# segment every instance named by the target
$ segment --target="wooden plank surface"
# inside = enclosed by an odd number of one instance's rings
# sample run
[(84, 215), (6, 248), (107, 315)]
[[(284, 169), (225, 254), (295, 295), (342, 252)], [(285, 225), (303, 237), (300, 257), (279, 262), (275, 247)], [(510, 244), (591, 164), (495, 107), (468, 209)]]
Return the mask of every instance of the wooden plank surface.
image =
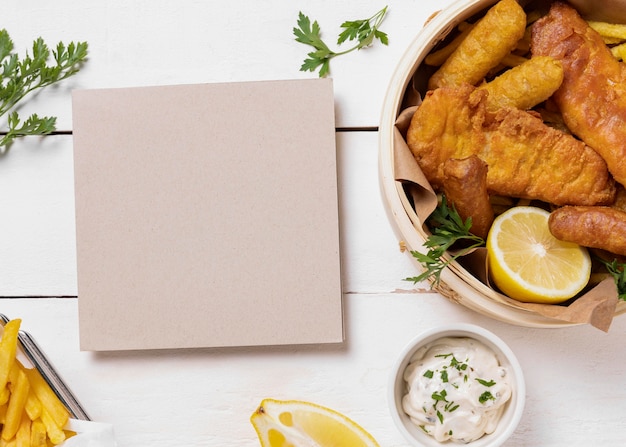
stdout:
[(233, 1), (225, 2), (190, 0), (58, 2), (8, 0), (2, 20), (20, 52), (26, 51), (36, 37), (41, 36), (50, 44), (74, 40), (90, 42), (90, 60), (75, 78), (35, 96), (19, 111), (59, 116), (60, 135), (20, 140), (0, 160), (0, 312), (23, 320), (23, 328), (33, 335), (95, 421), (113, 423), (120, 447), (259, 445), (248, 417), (264, 397), (305, 399), (335, 408), (361, 423), (384, 447), (407, 445), (393, 425), (387, 407), (388, 370), (403, 346), (422, 329), (451, 322), (472, 322), (493, 331), (511, 346), (521, 362), (527, 380), (526, 411), (508, 446), (618, 446), (626, 437), (622, 414), (626, 410), (625, 317), (618, 317), (607, 334), (587, 326), (549, 330), (518, 327), (492, 320), (453, 303), (419, 285), (415, 287), (402, 279), (416, 272), (407, 254), (401, 252), (387, 219), (378, 184), (378, 136), (375, 131), (389, 80), (403, 53), (429, 16), (453, 1), (415, 0), (389, 2), (389, 14), (382, 28), (389, 36), (389, 47), (380, 45), (336, 59), (331, 66), (335, 92), (342, 270), (345, 307), (346, 341), (343, 345), (115, 353), (80, 353), (78, 342), (71, 103), (72, 89), (301, 78), (316, 76), (298, 70), (309, 48), (294, 41), (292, 31), (299, 10), (318, 21), (329, 43), (333, 42), (343, 20), (368, 17), (385, 3), (317, 0), (299, 4), (288, 0)]

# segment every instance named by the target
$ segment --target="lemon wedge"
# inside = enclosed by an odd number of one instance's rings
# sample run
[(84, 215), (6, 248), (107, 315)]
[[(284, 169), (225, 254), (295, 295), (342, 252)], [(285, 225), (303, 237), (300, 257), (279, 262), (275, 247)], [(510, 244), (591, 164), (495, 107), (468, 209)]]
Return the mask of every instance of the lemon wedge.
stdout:
[(495, 219), (487, 238), (488, 261), (491, 279), (500, 290), (510, 297), (525, 302), (548, 303), (559, 303), (573, 297), (587, 285), (591, 272), (591, 261), (587, 249), (576, 244), (558, 240), (550, 233), (548, 225), (549, 212), (537, 207), (520, 206), (509, 209)]
[(270, 399), (264, 399), (252, 415), (250, 420), (256, 431), (262, 447), (380, 447), (376, 440), (354, 421), (334, 410), (309, 402), (294, 400), (285, 401)]

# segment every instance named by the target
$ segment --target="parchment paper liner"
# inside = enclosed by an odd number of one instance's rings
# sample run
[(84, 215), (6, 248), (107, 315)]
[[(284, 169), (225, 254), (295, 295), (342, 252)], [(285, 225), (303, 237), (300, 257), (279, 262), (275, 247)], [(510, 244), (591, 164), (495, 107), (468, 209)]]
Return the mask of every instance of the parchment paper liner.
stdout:
[[(525, 303), (509, 298), (495, 290), (489, 283), (486, 256), (486, 249), (479, 249), (470, 255), (463, 257), (462, 266), (476, 278), (494, 291), (492, 298), (506, 305), (523, 309), (551, 318), (577, 324), (589, 324), (606, 332), (609, 328), (615, 313), (618, 301), (617, 290), (613, 278), (607, 278), (569, 304), (553, 305), (547, 304)], [(405, 191), (412, 199), (415, 212), (420, 222), (424, 223), (437, 205), (437, 196), (412, 154), (405, 141), (405, 136), (412, 116), (421, 102), (420, 96), (410, 82), (404, 101), (404, 108), (398, 116), (395, 123), (394, 136), (394, 179), (402, 183)]]

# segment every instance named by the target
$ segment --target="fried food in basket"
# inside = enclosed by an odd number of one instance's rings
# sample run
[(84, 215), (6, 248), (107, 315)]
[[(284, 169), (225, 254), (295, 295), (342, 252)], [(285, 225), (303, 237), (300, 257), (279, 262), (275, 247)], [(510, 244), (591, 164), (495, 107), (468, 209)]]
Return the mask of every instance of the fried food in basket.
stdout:
[(531, 47), (533, 55), (549, 55), (562, 62), (564, 71), (564, 82), (552, 97), (562, 113), (565, 122), (571, 131), (603, 156), (611, 173), (619, 183), (626, 184), (626, 67), (617, 61), (598, 33), (589, 26), (572, 7), (565, 3), (556, 2), (551, 6), (549, 14), (541, 18), (532, 26)]
[(471, 217), (471, 233), (485, 240), (494, 219), (494, 212), (487, 189), (487, 177), (488, 167), (486, 163), (477, 156), (473, 155), (462, 159), (450, 159), (444, 162), (443, 173), (444, 173), (443, 188), (446, 198), (454, 207), (464, 222)]
[(547, 100), (560, 86), (563, 80), (563, 69), (560, 62), (548, 56), (537, 56), (526, 60), (521, 64), (508, 70), (489, 82), (483, 84), (478, 88), (485, 89), (489, 94), (489, 105), (495, 109), (503, 107), (512, 107), (527, 110)]
[(482, 81), (488, 72), (499, 64), (503, 58), (512, 51), (523, 36), (526, 28), (526, 14), (520, 5), (514, 0), (501, 0), (489, 10), (486, 14), (472, 29), (455, 50), (429, 80), (428, 88), (433, 89), (443, 86), (452, 86), (467, 83), (474, 85)]
[(614, 254), (626, 256), (626, 212), (611, 207), (601, 206), (567, 206), (554, 210), (551, 214), (549, 220), (549, 228), (552, 234), (558, 239), (578, 244), (583, 246), (605, 250)]
[(69, 419), (69, 412), (37, 370), (24, 367), (16, 356), (17, 352), (18, 336), (21, 320), (16, 319), (10, 321), (4, 326), (0, 340), (0, 384), (3, 397), (0, 401), (1, 426), (0, 445), (7, 445), (39, 447), (46, 447), (60, 444), (73, 434), (64, 428)]
[(466, 84), (459, 87), (443, 87), (428, 92), (412, 117), (406, 136), (408, 146), (431, 185), (439, 190), (443, 187), (444, 179), (443, 167), (446, 160), (476, 155), (488, 164), (487, 187), (490, 194), (540, 200), (557, 205), (584, 205), (611, 204), (615, 195), (615, 185), (602, 158), (592, 149), (573, 137), (548, 126), (537, 116), (528, 112), (509, 107), (493, 112), (487, 108), (487, 92)]

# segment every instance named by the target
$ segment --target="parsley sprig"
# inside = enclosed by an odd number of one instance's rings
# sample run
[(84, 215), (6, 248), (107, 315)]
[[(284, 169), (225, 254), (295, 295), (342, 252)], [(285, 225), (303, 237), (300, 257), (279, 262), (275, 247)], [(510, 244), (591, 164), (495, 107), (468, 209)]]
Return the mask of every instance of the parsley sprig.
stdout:
[[(449, 206), (444, 195), (441, 202), (429, 217), (427, 222), (432, 232), (423, 245), (428, 249), (426, 254), (415, 251), (411, 251), (412, 256), (416, 258), (422, 265), (426, 271), (417, 276), (404, 279), (416, 283), (429, 279), (433, 279), (433, 285), (439, 285), (441, 272), (452, 262), (458, 258), (468, 253), (472, 250), (485, 244), (483, 239), (471, 233), (471, 217), (463, 221), (453, 205)], [(445, 260), (444, 255), (452, 246), (461, 241), (466, 243), (464, 247), (455, 254)]]
[(608, 271), (615, 281), (617, 289), (618, 299), (626, 301), (626, 264), (618, 262), (615, 258), (610, 262), (600, 259), (600, 261), (604, 264)]
[(319, 69), (319, 77), (324, 77), (330, 72), (330, 59), (370, 46), (377, 38), (383, 45), (388, 45), (388, 35), (379, 29), (388, 10), (386, 6), (368, 19), (346, 21), (341, 24), (342, 32), (338, 35), (337, 46), (347, 41), (357, 41), (356, 45), (346, 50), (334, 52), (321, 38), (321, 30), (317, 20), (312, 23), (309, 17), (300, 12), (297, 23), (298, 27), (293, 27), (293, 32), (296, 37), (295, 41), (311, 46), (316, 50), (308, 53), (299, 71), (314, 71)]
[[(31, 135), (44, 135), (55, 131), (56, 117), (43, 117), (33, 114), (23, 121), (16, 110), (19, 102), (32, 92), (63, 80), (78, 72), (87, 55), (87, 42), (71, 43), (66, 45), (60, 41), (52, 52), (47, 45), (41, 37), (34, 41), (32, 47), (32, 54), (26, 54), (21, 60), (14, 51), (14, 45), (6, 29), (1, 29), (0, 34), (0, 116), (8, 115), (7, 121), (8, 129), (0, 138), (0, 152), (11, 144), (16, 138)], [(48, 64), (51, 52), (55, 63)]]

